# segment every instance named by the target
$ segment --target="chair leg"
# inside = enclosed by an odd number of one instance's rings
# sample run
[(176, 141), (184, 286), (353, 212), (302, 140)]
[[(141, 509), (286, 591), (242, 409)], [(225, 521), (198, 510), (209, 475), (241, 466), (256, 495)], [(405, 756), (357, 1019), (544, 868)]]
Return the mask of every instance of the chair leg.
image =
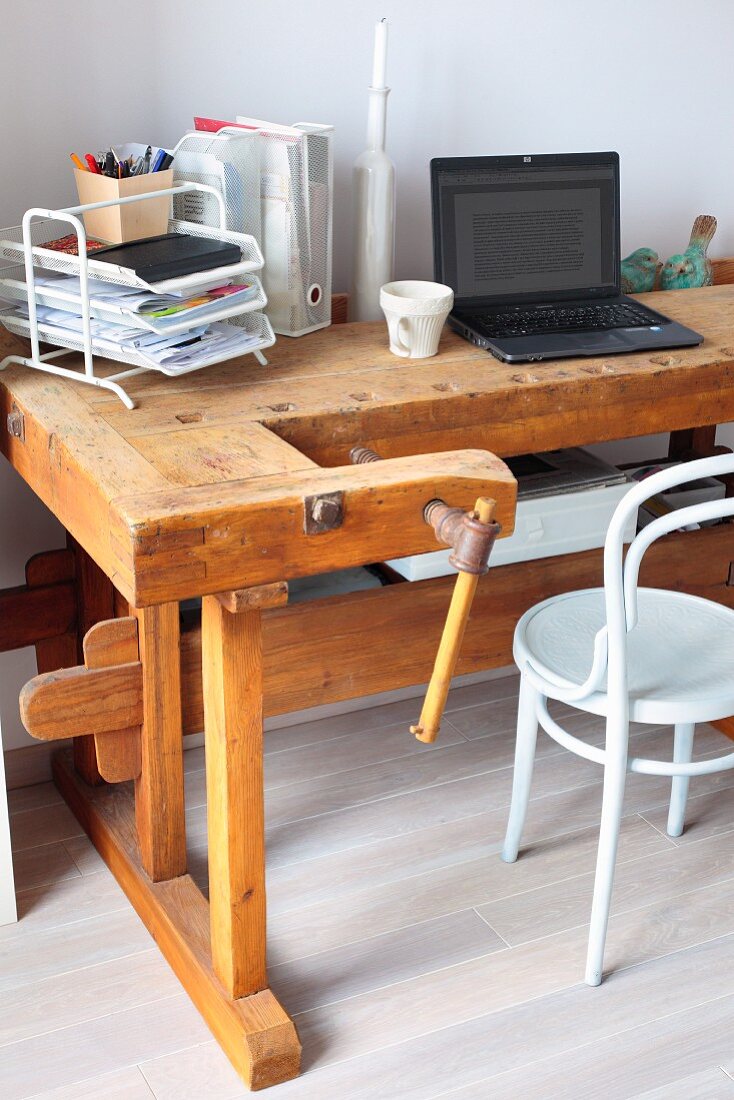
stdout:
[[(690, 776), (674, 776), (672, 779), (671, 796), (667, 826), (667, 834), (672, 837), (678, 837), (682, 835), (684, 827), (686, 807)], [(690, 763), (692, 756), (695, 726), (689, 723), (681, 723), (675, 725), (674, 742), (674, 763)]]
[(526, 815), (529, 799), (536, 746), (538, 725), (536, 708), (539, 694), (523, 674), (521, 679), (518, 709), (517, 730), (512, 796), (507, 830), (501, 857), (505, 862), (512, 863), (517, 859), (521, 837)]
[(601, 983), (603, 971), (603, 960), (613, 885), (627, 769), (628, 724), (623, 725), (621, 745), (613, 746), (607, 722), (607, 753), (605, 766), (601, 823), (595, 877), (588, 946), (585, 982), (595, 987)]

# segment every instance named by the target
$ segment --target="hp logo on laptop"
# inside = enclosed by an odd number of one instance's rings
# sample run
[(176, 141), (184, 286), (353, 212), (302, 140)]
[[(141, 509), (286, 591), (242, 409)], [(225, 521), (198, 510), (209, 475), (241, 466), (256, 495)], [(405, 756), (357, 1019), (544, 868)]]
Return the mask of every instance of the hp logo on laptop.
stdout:
[(533, 157), (529, 156), (523, 156), (523, 162), (526, 163), (531, 163)]

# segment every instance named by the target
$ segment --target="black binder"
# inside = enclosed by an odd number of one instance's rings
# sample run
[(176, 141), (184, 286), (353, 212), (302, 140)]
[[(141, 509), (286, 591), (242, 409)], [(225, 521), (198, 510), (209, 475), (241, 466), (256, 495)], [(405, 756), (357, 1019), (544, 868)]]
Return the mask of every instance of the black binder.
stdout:
[(241, 251), (238, 245), (208, 238), (173, 233), (110, 246), (96, 251), (92, 257), (95, 262), (107, 262), (131, 270), (142, 280), (152, 283), (237, 263), (241, 260)]

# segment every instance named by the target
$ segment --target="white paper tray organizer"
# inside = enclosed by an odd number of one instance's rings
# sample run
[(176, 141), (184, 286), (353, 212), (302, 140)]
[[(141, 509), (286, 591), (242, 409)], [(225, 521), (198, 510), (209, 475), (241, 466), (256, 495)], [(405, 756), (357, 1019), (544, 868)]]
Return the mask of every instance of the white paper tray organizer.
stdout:
[[(119, 382), (149, 369), (172, 376), (187, 373), (229, 359), (251, 353), (265, 366), (264, 350), (275, 342), (274, 330), (263, 311), (268, 302), (260, 279), (254, 273), (263, 268), (263, 257), (254, 236), (220, 227), (227, 225), (226, 203), (218, 188), (200, 182), (182, 181), (169, 189), (57, 210), (34, 208), (26, 212), (21, 226), (0, 230), (0, 258), (7, 262), (0, 272), (0, 298), (10, 300), (0, 312), (0, 322), (11, 332), (31, 339), (31, 356), (10, 355), (0, 362), (0, 369), (15, 363), (113, 391), (130, 410), (136, 405)], [(155, 283), (147, 283), (132, 270), (98, 260), (87, 252), (87, 237), (81, 216), (86, 210), (144, 200), (154, 195), (187, 196), (202, 192), (218, 213), (219, 227), (170, 218), (167, 231), (216, 239), (239, 245), (240, 262)], [(187, 319), (162, 324), (136, 313), (126, 302), (126, 294), (135, 297), (135, 291), (181, 296), (211, 289), (246, 275), (247, 290), (231, 301), (225, 298), (198, 319), (192, 311)], [(69, 233), (69, 227), (78, 240), (78, 256), (46, 248), (45, 244)], [(126, 364), (128, 370), (104, 375), (95, 374), (94, 355)], [(55, 360), (71, 352), (83, 352), (84, 370), (62, 367)], [(181, 346), (180, 335), (191, 331), (191, 351)], [(58, 349), (41, 353), (40, 341), (56, 345)], [(150, 350), (152, 333), (159, 347), (155, 357)], [(44, 277), (43, 272), (55, 272), (57, 279)]]

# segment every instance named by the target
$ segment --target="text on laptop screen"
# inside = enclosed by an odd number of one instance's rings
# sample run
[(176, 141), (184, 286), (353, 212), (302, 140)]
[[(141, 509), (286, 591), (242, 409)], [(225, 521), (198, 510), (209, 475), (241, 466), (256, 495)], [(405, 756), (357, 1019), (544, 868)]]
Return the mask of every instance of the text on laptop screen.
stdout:
[(615, 219), (615, 174), (612, 166), (536, 166), (511, 168), (495, 167), (439, 170), (438, 179), (443, 280), (454, 289), (457, 300), (550, 294), (615, 287)]

